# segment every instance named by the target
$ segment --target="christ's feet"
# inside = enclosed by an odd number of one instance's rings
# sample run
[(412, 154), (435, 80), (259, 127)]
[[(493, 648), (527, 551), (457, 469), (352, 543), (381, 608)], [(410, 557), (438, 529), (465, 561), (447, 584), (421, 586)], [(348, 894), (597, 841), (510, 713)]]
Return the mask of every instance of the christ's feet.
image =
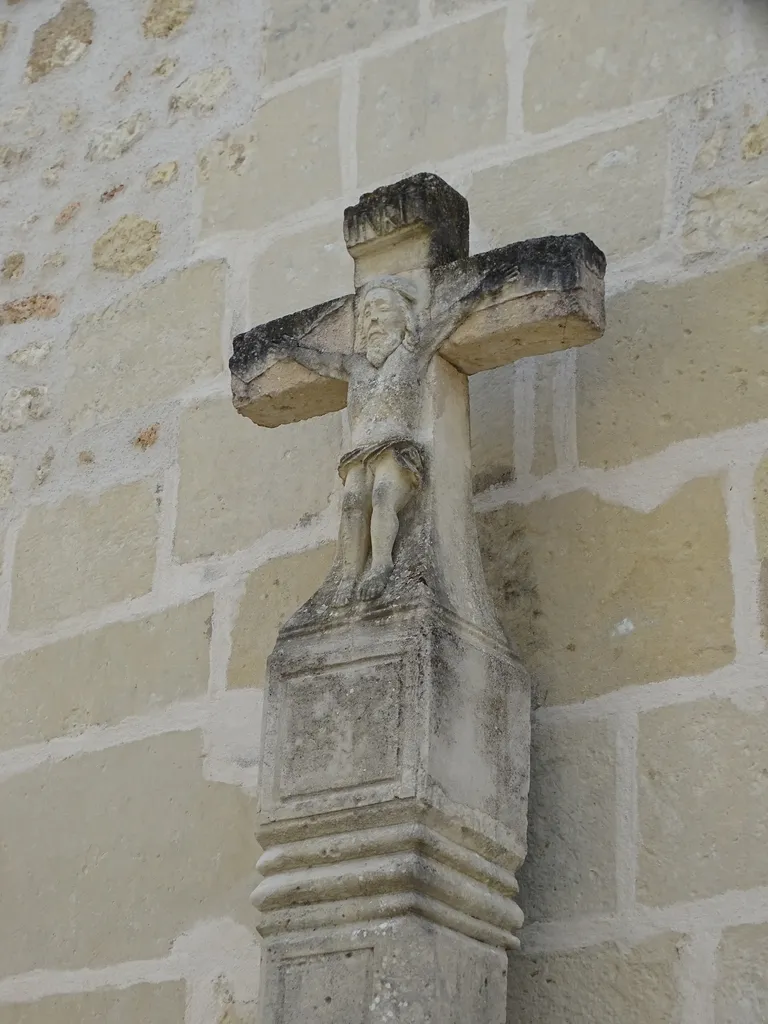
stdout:
[(372, 565), (364, 577), (360, 584), (358, 593), (361, 600), (369, 601), (374, 600), (382, 595), (384, 591), (393, 570), (393, 564), (390, 562), (383, 565)]

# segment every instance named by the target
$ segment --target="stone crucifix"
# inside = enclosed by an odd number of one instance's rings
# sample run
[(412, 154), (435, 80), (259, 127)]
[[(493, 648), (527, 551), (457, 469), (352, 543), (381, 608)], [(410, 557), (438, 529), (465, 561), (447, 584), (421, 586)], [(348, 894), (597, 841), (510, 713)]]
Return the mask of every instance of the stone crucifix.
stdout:
[(344, 235), (355, 264), (355, 293), (262, 325), (236, 338), (231, 366), (235, 408), (259, 425), (273, 427), (347, 407), (348, 434), (339, 463), (343, 494), (336, 558), (328, 577), (313, 597), (284, 624), (269, 662), (261, 747), (260, 884), (253, 894), (265, 943), (262, 971), (264, 1024), (465, 1024), (504, 1024), (506, 950), (517, 947), (515, 932), (522, 922), (514, 873), (525, 857), (529, 763), (529, 681), (499, 627), (482, 573), (472, 505), (467, 376), (514, 360), (588, 343), (604, 330), (604, 256), (584, 234), (536, 239), (469, 257), (469, 215), (466, 200), (434, 174), (420, 174), (365, 195), (344, 214)]

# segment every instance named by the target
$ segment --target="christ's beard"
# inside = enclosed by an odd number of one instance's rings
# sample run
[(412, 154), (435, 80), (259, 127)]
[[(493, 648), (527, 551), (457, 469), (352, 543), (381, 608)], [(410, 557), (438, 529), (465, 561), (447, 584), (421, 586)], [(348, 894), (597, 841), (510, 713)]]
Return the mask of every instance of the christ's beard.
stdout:
[(369, 334), (366, 347), (366, 354), (369, 361), (377, 368), (381, 367), (386, 360), (400, 345), (402, 338), (398, 335), (377, 331)]

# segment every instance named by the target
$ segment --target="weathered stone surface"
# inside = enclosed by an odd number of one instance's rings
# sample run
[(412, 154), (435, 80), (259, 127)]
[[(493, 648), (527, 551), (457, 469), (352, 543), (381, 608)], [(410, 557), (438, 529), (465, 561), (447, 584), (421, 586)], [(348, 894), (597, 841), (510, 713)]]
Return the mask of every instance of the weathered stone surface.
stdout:
[(563, 400), (557, 396), (555, 390), (556, 381), (565, 353), (554, 353), (537, 358), (534, 364), (535, 370), (534, 395), (533, 450), (530, 470), (533, 476), (541, 477), (555, 470), (557, 465), (556, 441), (555, 434), (557, 429), (556, 416), (556, 405)]
[(104, 129), (94, 135), (88, 146), (87, 158), (99, 162), (107, 162), (111, 160), (117, 160), (135, 146), (137, 142), (146, 135), (150, 125), (149, 115), (140, 110), (113, 127)]
[(647, 514), (606, 503), (583, 491), (525, 506), (508, 506), (482, 516), (481, 527), (487, 577), (503, 624), (520, 646), (538, 681), (542, 701), (551, 704), (585, 700), (625, 686), (710, 671), (729, 662), (735, 653), (732, 630), (733, 592), (729, 559), (729, 545), (721, 480), (703, 478), (689, 483), (663, 505)]
[(50, 623), (109, 603), (145, 594), (151, 587), (155, 561), (155, 543), (157, 531), (155, 489), (148, 481), (115, 487), (94, 498), (72, 495), (56, 506), (35, 505), (29, 509), (16, 544), (10, 626), (16, 630), (42, 627)]
[(509, 1021), (515, 1024), (563, 1024), (567, 1022), (588, 1021), (592, 1024), (613, 1024), (636, 1021), (645, 1024), (682, 1024), (682, 998), (677, 984), (683, 941), (682, 936), (669, 933), (632, 947), (610, 943), (569, 952), (509, 957)]
[[(584, 231), (611, 257), (621, 257), (654, 243), (659, 238), (666, 187), (666, 133), (663, 118), (655, 118), (589, 138), (505, 165), (476, 172), (468, 195), (474, 218), (496, 245), (511, 243), (519, 238)], [(615, 209), (621, 209), (621, 217), (615, 216)]]
[(469, 381), (471, 450), (473, 481), (473, 490), (480, 492), (490, 487), (512, 482), (514, 475), (514, 441), (513, 396), (515, 373), (513, 364), (473, 375)]
[[(666, 0), (633, 0), (619, 9), (608, 0), (596, 0), (586, 11), (575, 5), (565, 7), (557, 0), (536, 0), (530, 10), (530, 24), (536, 32), (526, 71), (524, 95), (525, 124), (530, 131), (543, 132), (579, 116), (592, 116), (598, 111), (620, 107), (656, 97), (681, 93), (711, 82), (727, 72), (725, 41), (731, 36), (727, 10), (715, 4), (703, 11), (698, 0), (679, 0), (672, 10)], [(627, 32), (627, 25), (636, 20), (644, 25), (643, 34)]]
[(768, 236), (768, 178), (761, 178), (742, 187), (725, 187), (698, 192), (692, 196), (683, 227), (683, 242), (688, 251), (712, 251), (720, 249), (732, 249)]
[(11, 26), (10, 22), (4, 21), (0, 23), (0, 50), (2, 50), (10, 36)]
[(12, 388), (7, 391), (0, 402), (0, 431), (4, 432), (25, 426), (29, 420), (38, 420), (49, 416), (51, 405), (46, 386), (40, 385), (21, 388)]
[(12, 495), (12, 484), (15, 467), (15, 457), (7, 455), (0, 455), (0, 507), (8, 504)]
[(98, 269), (118, 273), (124, 276), (132, 276), (147, 268), (156, 259), (161, 235), (160, 227), (157, 223), (132, 215), (124, 215), (93, 244), (93, 265)]
[(272, 560), (252, 573), (248, 578), (232, 637), (232, 649), (227, 676), (228, 688), (261, 687), (265, 684), (267, 659), (274, 647), (279, 628), (317, 590), (330, 569), (335, 550), (335, 545), (325, 545), (319, 548)]
[(198, 72), (183, 81), (174, 91), (169, 100), (169, 109), (171, 113), (180, 114), (190, 112), (200, 115), (210, 114), (215, 108), (220, 100), (232, 87), (234, 80), (231, 70), (223, 65)]
[(204, 781), (201, 762), (202, 736), (195, 732), (168, 734), (79, 757), (14, 776), (0, 787), (0, 816), (15, 826), (4, 834), (4, 913), (0, 922), (0, 956), (7, 974), (29, 971), (44, 963), (50, 968), (79, 968), (166, 956), (172, 941), (200, 920), (222, 916), (244, 919), (257, 856), (251, 803), (237, 787)]
[(757, 550), (761, 565), (760, 582), (760, 612), (764, 632), (768, 632), (768, 458), (762, 461), (757, 469), (755, 479), (754, 507), (757, 545)]
[(179, 166), (177, 161), (171, 161), (157, 165), (149, 171), (146, 178), (147, 184), (151, 187), (163, 187), (173, 182), (178, 176)]
[(758, 924), (727, 928), (723, 931), (717, 952), (715, 992), (715, 1024), (756, 1024), (768, 1018), (768, 979), (765, 968), (768, 958), (768, 925)]
[(152, 0), (149, 8), (142, 22), (143, 34), (148, 38), (165, 38), (177, 31), (187, 22), (195, 7), (195, 0)]
[(127, 410), (171, 395), (200, 381), (214, 377), (221, 369), (220, 326), (224, 300), (224, 266), (218, 262), (205, 262), (170, 275), (161, 282), (147, 286), (99, 314), (86, 318), (79, 323), (68, 343), (68, 354), (74, 372), (67, 382), (64, 394), (64, 414), (75, 428), (115, 416)]
[(579, 353), (577, 367), (577, 424), (580, 461), (591, 466), (618, 466), (667, 447), (675, 441), (704, 436), (765, 417), (765, 326), (768, 322), (768, 263), (757, 260), (673, 286), (641, 285), (609, 302), (607, 336)]
[(184, 1024), (185, 1002), (185, 986), (183, 982), (164, 982), (157, 984), (141, 984), (123, 989), (106, 989), (74, 994), (50, 996), (35, 1002), (0, 1005), (0, 1024), (102, 1024), (107, 1021), (111, 1024), (155, 1024)]
[(557, 725), (534, 723), (532, 734), (532, 774), (529, 801), (529, 842), (527, 859), (520, 874), (521, 904), (529, 922), (593, 913), (611, 913), (615, 908), (615, 834), (616, 830), (615, 739), (611, 726), (602, 722), (580, 722)]
[(273, 0), (268, 5), (264, 43), (265, 75), (270, 80), (275, 81), (316, 64), (368, 46), (388, 31), (405, 28), (415, 24), (418, 19), (418, 0), (392, 0), (362, 5), (353, 0), (343, 0), (330, 4), (314, 0)]
[(24, 254), (20, 252), (15, 252), (7, 255), (3, 260), (1, 274), (2, 278), (7, 281), (17, 280), (23, 275), (25, 260)]
[(50, 354), (52, 349), (52, 341), (48, 341), (39, 343), (35, 342), (22, 348), (10, 353), (7, 357), (10, 362), (20, 367), (27, 369), (31, 369), (36, 368), (42, 364)]
[[(335, 75), (272, 98), (264, 104), (246, 129), (211, 145), (199, 158), (199, 175), (203, 188), (203, 230), (205, 234), (228, 230), (257, 230), (267, 223), (339, 194), (341, 186), (338, 146), (338, 127), (340, 88), (339, 77)], [(264, 160), (264, 153), (270, 153), (270, 160)]]
[(440, 32), (364, 64), (361, 75), (361, 99), (358, 120), (358, 151), (361, 182), (375, 183), (415, 166), (447, 159), (469, 150), (502, 142), (506, 133), (507, 89), (506, 60), (503, 42), (504, 12), (495, 12), (484, 17)]
[(8, 301), (0, 305), (0, 325), (17, 324), (25, 322), (31, 319), (50, 319), (58, 316), (61, 308), (61, 300), (59, 296), (46, 294), (35, 294), (22, 299)]
[(340, 446), (340, 419), (335, 415), (316, 420), (307, 425), (295, 424), (269, 431), (258, 429), (235, 413), (228, 400), (204, 402), (188, 409), (182, 419), (180, 442), (181, 477), (175, 551), (183, 561), (247, 548), (270, 530), (291, 528), (301, 520), (324, 510), (338, 479), (335, 468)]
[(638, 857), (638, 900), (654, 906), (709, 897), (734, 889), (746, 890), (768, 883), (768, 861), (763, 855), (765, 834), (768, 829), (768, 739), (768, 708), (764, 694), (743, 692), (737, 703), (717, 699), (667, 707), (641, 715), (638, 750), (640, 847)]
[(58, 14), (37, 29), (33, 39), (32, 48), (27, 63), (26, 80), (33, 83), (55, 69), (70, 66), (83, 57), (93, 40), (95, 14), (85, 0), (66, 0)]
[(54, 221), (54, 229), (59, 232), (70, 223), (78, 214), (82, 206), (81, 202), (77, 201), (72, 201), (65, 205), (57, 215)]
[(21, 148), (3, 144), (0, 144), (0, 174), (2, 174), (2, 180), (6, 180), (23, 170), (24, 166), (30, 159), (30, 151), (25, 148)]
[(295, 309), (298, 295), (302, 304), (308, 307), (352, 291), (353, 263), (348, 254), (337, 223), (318, 227), (277, 241), (268, 247), (255, 261), (251, 277), (251, 315), (260, 323), (291, 313)]
[(5, 748), (49, 740), (57, 736), (79, 733), (87, 727), (115, 725), (127, 716), (147, 714), (170, 703), (204, 694), (208, 686), (211, 597), (206, 597), (145, 619), (112, 625), (7, 659), (2, 665), (3, 686), (0, 690), (0, 747)]
[(758, 122), (751, 125), (743, 138), (741, 148), (741, 153), (744, 160), (753, 160), (758, 158), (768, 151), (768, 115)]

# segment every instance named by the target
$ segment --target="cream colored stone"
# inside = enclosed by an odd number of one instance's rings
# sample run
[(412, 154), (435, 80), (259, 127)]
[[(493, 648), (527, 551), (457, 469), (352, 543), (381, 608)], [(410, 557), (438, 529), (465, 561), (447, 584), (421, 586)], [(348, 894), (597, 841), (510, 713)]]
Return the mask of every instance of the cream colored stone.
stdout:
[(1, 275), (4, 280), (10, 281), (19, 279), (23, 275), (25, 260), (24, 253), (14, 252), (5, 257), (3, 261)]
[[(8, 455), (0, 455), (0, 507), (7, 505), (10, 501), (12, 494), (12, 484), (15, 466), (15, 457)], [(0, 697), (3, 691), (0, 690)]]
[(341, 485), (335, 470), (340, 448), (340, 418), (337, 414), (272, 429), (260, 428), (237, 414), (228, 399), (199, 403), (186, 411), (182, 419), (180, 439), (181, 473), (175, 551), (182, 561), (232, 552), (250, 546), (270, 530), (287, 529), (326, 508), (333, 489)]
[(532, 775), (529, 802), (529, 843), (527, 859), (519, 876), (522, 904), (528, 921), (565, 918), (587, 913), (611, 913), (615, 908), (615, 835), (616, 831), (615, 738), (611, 727), (602, 722), (543, 724), (534, 722), (531, 755)]
[(750, 126), (742, 141), (741, 153), (744, 160), (750, 160), (757, 159), (768, 151), (768, 115), (760, 121)]
[(623, 1024), (682, 1024), (682, 998), (679, 987), (680, 965), (684, 941), (682, 936), (667, 933), (634, 946), (612, 943), (565, 952), (537, 955), (511, 955), (509, 959), (509, 1020), (518, 1024)]
[(473, 485), (475, 492), (482, 492), (490, 487), (511, 482), (515, 475), (514, 456), (514, 437), (513, 398), (515, 375), (515, 365), (508, 365), (473, 375), (469, 380), (471, 450)]
[(220, 100), (232, 87), (234, 80), (231, 70), (227, 67), (220, 66), (210, 68), (196, 73), (183, 81), (175, 90), (169, 99), (169, 110), (173, 113), (179, 114), (190, 112), (200, 115), (210, 114), (215, 108)]
[(108, 1024), (184, 1024), (185, 1004), (185, 984), (175, 981), (156, 984), (140, 984), (121, 989), (103, 989), (89, 992), (50, 996), (35, 1002), (0, 1005), (0, 1024)]
[(151, 123), (149, 115), (144, 112), (139, 111), (110, 128), (104, 129), (95, 134), (91, 140), (87, 152), (87, 159), (97, 162), (108, 162), (118, 159), (130, 150), (147, 132)]
[(335, 75), (272, 98), (260, 108), (251, 124), (241, 132), (212, 144), (199, 158), (199, 176), (203, 186), (203, 229), (206, 234), (227, 230), (258, 230), (265, 224), (339, 194), (341, 187), (338, 134), (340, 81)]
[(274, 647), (279, 628), (320, 586), (332, 565), (336, 545), (331, 544), (305, 552), (272, 560), (252, 573), (248, 578), (232, 637), (232, 651), (227, 676), (229, 688), (264, 687), (267, 658)]
[(208, 650), (211, 625), (212, 599), (205, 597), (146, 619), (113, 625), (9, 658), (2, 665), (3, 684), (0, 688), (0, 747), (5, 748), (46, 741), (58, 736), (75, 734), (89, 727), (114, 725), (130, 715), (143, 715), (178, 700), (190, 699), (206, 693), (209, 674)]
[(94, 27), (94, 12), (84, 0), (66, 0), (58, 14), (37, 29), (33, 39), (32, 48), (27, 63), (26, 78), (28, 82), (34, 83), (53, 70), (70, 66), (82, 58), (93, 41)]
[(281, 239), (270, 246), (255, 262), (251, 277), (251, 317), (254, 322), (262, 323), (293, 312), (299, 307), (307, 307), (353, 291), (353, 263), (346, 249), (338, 221)]
[(755, 481), (754, 506), (758, 556), (761, 564), (760, 579), (760, 610), (764, 635), (768, 633), (768, 457), (761, 462), (756, 471)]
[(768, 265), (761, 259), (673, 286), (642, 285), (608, 302), (606, 337), (581, 350), (577, 358), (577, 422), (579, 458), (584, 464), (604, 467), (622, 464), (663, 449), (676, 441), (703, 436), (765, 418), (768, 380), (765, 358), (765, 331), (768, 326)]
[(637, 892), (640, 903), (655, 906), (710, 897), (733, 890), (746, 890), (768, 884), (768, 860), (765, 856), (765, 836), (768, 831), (768, 705), (765, 692), (741, 692), (735, 703), (724, 700), (703, 700), (697, 703), (666, 707), (640, 715), (638, 750), (639, 780), (639, 837)]
[(50, 414), (51, 406), (47, 386), (32, 386), (21, 388), (12, 388), (7, 391), (0, 402), (0, 431), (4, 432), (25, 426), (30, 420), (37, 420), (45, 418)]
[(56, 506), (37, 505), (30, 507), (17, 540), (12, 590), (11, 626), (14, 630), (37, 628), (109, 603), (139, 596), (151, 588), (154, 568), (157, 525), (155, 489), (148, 481), (115, 487), (93, 498), (73, 495)]
[(26, 369), (37, 368), (49, 356), (52, 349), (52, 341), (37, 343), (33, 343), (23, 348), (10, 353), (7, 357), (9, 361), (16, 365)]
[(149, 38), (165, 38), (177, 31), (187, 22), (195, 7), (195, 0), (152, 0), (142, 23), (144, 35)]
[(646, 514), (606, 503), (583, 491), (523, 507), (509, 506), (482, 517), (482, 534), (488, 578), (502, 621), (523, 649), (541, 689), (541, 700), (550, 704), (586, 700), (622, 687), (686, 675), (705, 673), (730, 662), (735, 654), (732, 630), (733, 594), (722, 484), (719, 479), (705, 478), (691, 481), (655, 511)]
[(61, 300), (58, 296), (45, 294), (35, 294), (22, 299), (10, 301), (0, 304), (0, 326), (23, 323), (32, 319), (50, 319), (58, 316), (61, 308)]
[(507, 94), (506, 59), (503, 40), (505, 12), (494, 12), (484, 17), (444, 30), (364, 64), (361, 73), (361, 95), (358, 122), (358, 154), (361, 183), (378, 185), (416, 165), (432, 164), (474, 149), (504, 142), (506, 131)]
[(148, 185), (152, 187), (163, 187), (173, 182), (178, 176), (179, 166), (176, 161), (171, 161), (157, 165), (148, 172), (146, 180)]
[(217, 262), (205, 262), (170, 275), (162, 281), (139, 290), (101, 313), (82, 320), (69, 340), (68, 353), (73, 372), (66, 385), (63, 401), (64, 413), (71, 425), (79, 427), (116, 416), (132, 408), (168, 397), (198, 382), (215, 377), (221, 371), (220, 328), (224, 298), (224, 266)]
[[(530, 9), (530, 24), (535, 33), (525, 77), (524, 96), (525, 125), (529, 131), (542, 132), (576, 118), (658, 97), (686, 92), (726, 74), (727, 43), (732, 34), (728, 11), (724, 6), (713, 4), (703, 8), (698, 0), (679, 0), (672, 6), (664, 0), (630, 0), (618, 7), (609, 0), (595, 0), (586, 7), (574, 4), (564, 6), (559, 0), (536, 0)], [(642, 31), (627, 31), (630, 25), (642, 26)]]
[(724, 929), (717, 952), (715, 991), (715, 1024), (759, 1024), (768, 1019), (768, 975), (765, 970), (768, 959), (768, 924), (749, 924)]
[(656, 243), (660, 232), (666, 186), (667, 143), (663, 118), (655, 118), (588, 138), (554, 150), (475, 173), (468, 197), (473, 218), (486, 232), (495, 246), (525, 238), (584, 231), (610, 257), (623, 256)]
[(298, 71), (368, 46), (390, 31), (410, 27), (418, 22), (418, 0), (385, 0), (381, 2), (361, 4), (355, 0), (337, 0), (333, 3), (308, 3), (304, 0), (273, 0), (268, 6), (267, 27), (264, 39), (265, 72), (268, 79), (273, 81), (288, 77)]
[(128, 276), (133, 276), (146, 268), (156, 259), (161, 233), (158, 223), (147, 220), (134, 215), (124, 215), (93, 244), (93, 264), (95, 268)]
[(564, 357), (563, 353), (555, 353), (537, 358), (535, 362), (535, 370), (534, 433), (531, 471), (534, 476), (541, 477), (555, 470), (557, 465), (555, 432), (557, 428), (555, 404), (559, 401), (555, 388)]
[(742, 187), (725, 187), (698, 192), (692, 196), (683, 227), (683, 243), (689, 251), (710, 251), (720, 249), (731, 249), (768, 237), (768, 178), (761, 178)]
[(0, 959), (8, 975), (32, 970), (44, 963), (49, 969), (92, 967), (167, 956), (172, 941), (199, 921), (222, 916), (251, 920), (248, 902), (258, 851), (253, 835), (254, 809), (239, 787), (207, 782), (203, 777), (201, 734), (195, 732), (166, 734), (44, 766), (12, 777), (0, 787), (0, 818), (15, 825), (3, 834), (4, 912), (0, 920)]

